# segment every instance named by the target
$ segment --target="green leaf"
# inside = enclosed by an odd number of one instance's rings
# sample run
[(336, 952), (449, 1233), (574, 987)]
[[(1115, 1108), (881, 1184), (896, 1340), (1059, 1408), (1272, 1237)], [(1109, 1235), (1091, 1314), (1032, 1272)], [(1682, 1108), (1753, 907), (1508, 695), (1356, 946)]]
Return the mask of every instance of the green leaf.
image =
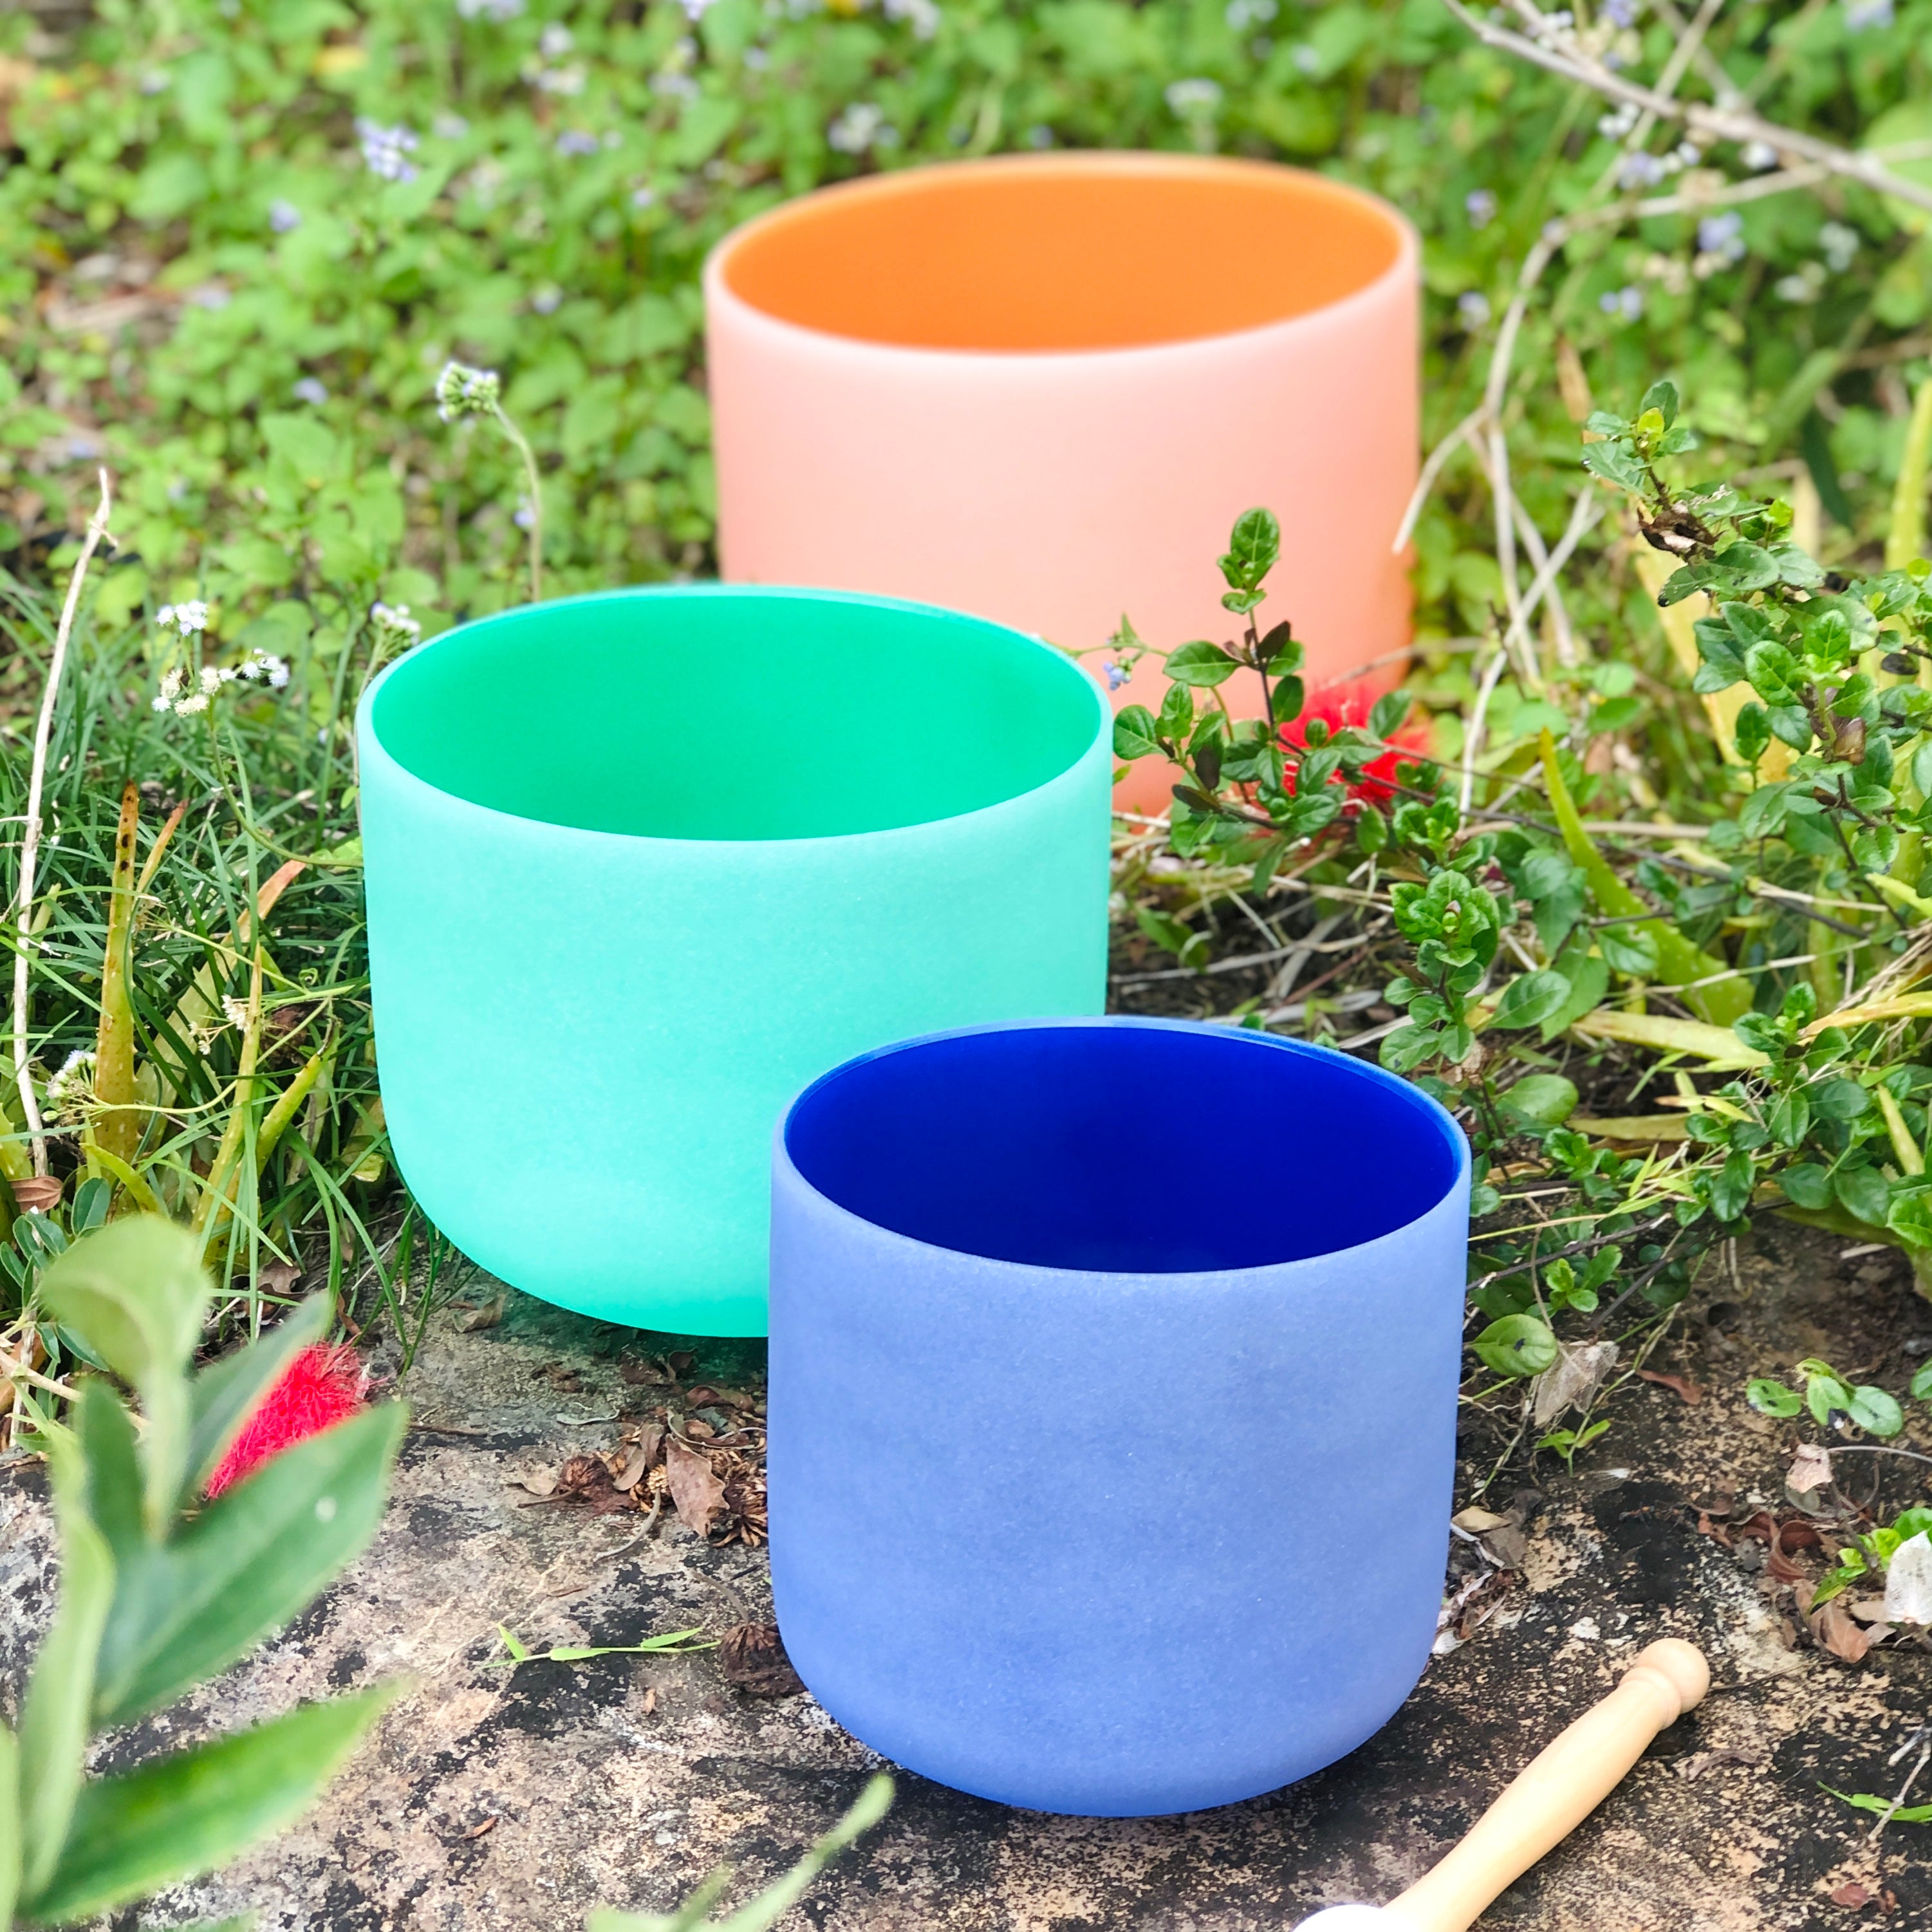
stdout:
[(0, 1927), (10, 1927), (14, 1922), (14, 1910), (19, 1892), (22, 1856), (20, 1802), (19, 1753), (14, 1735), (4, 1722), (0, 1722)]
[(1748, 1382), (1746, 1392), (1748, 1405), (1760, 1413), (1780, 1419), (1788, 1419), (1800, 1414), (1804, 1406), (1802, 1398), (1786, 1385), (1773, 1378), (1760, 1378)]
[(1858, 1809), (1882, 1815), (1889, 1814), (1894, 1822), (1914, 1823), (1932, 1822), (1932, 1804), (1894, 1809), (1895, 1800), (1867, 1793), (1850, 1794), (1821, 1784), (1820, 1789)]
[(1633, 494), (1642, 494), (1647, 486), (1647, 479), (1641, 462), (1628, 446), (1620, 442), (1600, 441), (1584, 446), (1581, 453), (1581, 464), (1592, 474)]
[(185, 1370), (200, 1336), (205, 1306), (212, 1292), (195, 1236), (158, 1217), (146, 1215), (124, 1218), (80, 1240), (46, 1268), (39, 1285), (40, 1306), (54, 1321), (77, 1332), (92, 1352), (141, 1393), (146, 1430), (142, 1444), (144, 1518), (151, 1538), (161, 1538), (181, 1492), (188, 1453), (188, 1399)]
[(1558, 1349), (1554, 1334), (1544, 1322), (1529, 1314), (1516, 1314), (1493, 1321), (1470, 1344), (1479, 1359), (1496, 1373), (1510, 1377), (1532, 1377), (1552, 1366), (1558, 1358)]
[(1646, 389), (1639, 404), (1639, 418), (1654, 409), (1661, 417), (1664, 428), (1667, 430), (1676, 422), (1680, 407), (1678, 392), (1674, 383), (1666, 379), (1659, 379)]
[(1506, 1029), (1536, 1026), (1565, 1006), (1572, 994), (1570, 982), (1564, 973), (1548, 968), (1518, 976), (1506, 985), (1490, 1023), (1496, 1028)]
[(1807, 1408), (1821, 1427), (1829, 1427), (1834, 1413), (1850, 1414), (1853, 1398), (1850, 1387), (1832, 1374), (1812, 1374), (1808, 1376), (1804, 1397)]
[(1775, 1177), (1792, 1204), (1809, 1211), (1820, 1212), (1829, 1207), (1832, 1195), (1832, 1182), (1829, 1172), (1821, 1165), (1807, 1162), (1784, 1168)]
[(1168, 677), (1178, 684), (1192, 687), (1213, 688), (1225, 682), (1239, 667), (1233, 657), (1209, 641), (1196, 640), (1179, 646), (1166, 657), (1164, 668)]
[(1809, 1091), (1809, 1099), (1817, 1114), (1826, 1119), (1843, 1122), (1858, 1119), (1872, 1104), (1868, 1090), (1856, 1080), (1835, 1077), (1814, 1085)]
[(392, 1682), (342, 1699), (302, 1706), (283, 1717), (118, 1775), (91, 1780), (83, 1788), (65, 1846), (49, 1885), (23, 1900), (28, 1921), (52, 1925), (92, 1917), (163, 1887), (214, 1870), (302, 1815), (404, 1685)]
[(1230, 586), (1238, 590), (1252, 589), (1272, 567), (1279, 557), (1280, 532), (1277, 518), (1265, 508), (1256, 508), (1242, 514), (1232, 528), (1228, 552), (1220, 560), (1220, 567)]
[(1179, 743), (1189, 740), (1194, 728), (1194, 702), (1191, 692), (1184, 683), (1172, 683), (1164, 695), (1156, 725), (1156, 735)]
[(140, 1549), (146, 1540), (141, 1512), (140, 1479), (135, 1426), (126, 1405), (109, 1384), (97, 1376), (82, 1380), (71, 1418), (81, 1451), (87, 1488), (86, 1508), (89, 1517), (105, 1537), (118, 1562)]
[(115, 1566), (107, 1541), (86, 1511), (86, 1478), (77, 1444), (58, 1436), (48, 1438), (62, 1556), (59, 1594), (53, 1622), (39, 1651), (21, 1709), (18, 1751), (22, 1791), (20, 1890), (29, 1898), (46, 1886), (56, 1867), (82, 1784), (98, 1648), (114, 1593)]
[(1146, 706), (1135, 704), (1124, 707), (1114, 719), (1113, 747), (1115, 756), (1130, 762), (1154, 754), (1159, 750), (1155, 719)]
[(1532, 1074), (1516, 1081), (1499, 1096), (1502, 1106), (1507, 1110), (1541, 1126), (1558, 1126), (1575, 1110), (1580, 1096), (1575, 1084), (1562, 1075)]
[(1399, 690), (1387, 693), (1377, 700), (1371, 711), (1369, 728), (1371, 735), (1378, 740), (1385, 740), (1404, 723), (1412, 706), (1413, 700), (1407, 692)]
[(278, 1327), (254, 1342), (222, 1358), (194, 1377), (190, 1390), (191, 1420), (186, 1465), (186, 1492), (198, 1494), (250, 1414), (302, 1348), (320, 1339), (328, 1327), (332, 1304), (326, 1293), (317, 1293), (290, 1313)]
[(1782, 1146), (1794, 1149), (1803, 1142), (1810, 1123), (1810, 1108), (1804, 1094), (1793, 1090), (1781, 1094), (1770, 1109), (1768, 1124), (1773, 1137)]
[(1896, 1399), (1883, 1389), (1874, 1385), (1860, 1385), (1852, 1389), (1848, 1412), (1855, 1424), (1870, 1434), (1883, 1438), (1897, 1436), (1904, 1426), (1904, 1411)]
[(1888, 1204), (1888, 1187), (1882, 1174), (1875, 1168), (1868, 1166), (1840, 1166), (1833, 1176), (1834, 1192), (1840, 1203), (1853, 1216), (1874, 1226), (1885, 1226)]
[(1888, 1204), (1886, 1226), (1914, 1247), (1932, 1247), (1932, 1186), (1922, 1184), (1894, 1189)]
[(1613, 970), (1628, 976), (1652, 978), (1659, 972), (1660, 950), (1657, 935), (1645, 925), (1632, 923), (1602, 926), (1595, 931), (1596, 942), (1606, 961)]
[(1913, 1376), (1910, 1388), (1910, 1393), (1912, 1399), (1920, 1400), (1932, 1400), (1932, 1360), (1929, 1360), (1920, 1366)]
[(379, 1522), (391, 1466), (407, 1419), (406, 1406), (392, 1402), (374, 1408), (284, 1450), (223, 1496), (171, 1541), (124, 1558), (99, 1664), (95, 1718), (101, 1725), (122, 1721), (163, 1704), (232, 1662), (264, 1634), (292, 1618), (364, 1546)]

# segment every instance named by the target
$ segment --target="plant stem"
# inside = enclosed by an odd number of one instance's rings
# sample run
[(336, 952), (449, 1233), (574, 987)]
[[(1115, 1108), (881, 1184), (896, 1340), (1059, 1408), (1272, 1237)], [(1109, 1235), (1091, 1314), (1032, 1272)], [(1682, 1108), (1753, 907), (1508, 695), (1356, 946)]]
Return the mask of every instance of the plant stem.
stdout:
[(1903, 569), (1923, 553), (1925, 539), (1924, 509), (1928, 466), (1932, 465), (1932, 376), (1928, 376), (1915, 398), (1907, 436), (1892, 501), (1885, 550), (1885, 562), (1887, 570)]
[(542, 520), (540, 476), (535, 454), (530, 442), (499, 404), (493, 410), (495, 419), (518, 452), (525, 470), (530, 516), (529, 533), (529, 571), (531, 602), (542, 601)]
[(35, 1174), (44, 1178), (49, 1172), (46, 1137), (33, 1088), (29, 1061), (28, 1030), (30, 1012), (30, 968), (38, 857), (41, 829), (40, 812), (52, 721), (70, 637), (88, 564), (104, 536), (112, 500), (105, 468), (98, 472), (100, 499), (72, 570), (45, 682), (35, 734), (21, 846), (13, 993), (13, 1054), (15, 1078), (31, 1142)]
[(142, 1138), (142, 1122), (136, 1111), (135, 1024), (130, 993), (130, 957), (134, 910), (140, 796), (138, 784), (131, 778), (124, 784), (120, 808), (106, 932), (103, 954), (100, 1010), (98, 1033), (94, 1089), (98, 1109), (93, 1126), (93, 1138), (107, 1152), (131, 1166)]

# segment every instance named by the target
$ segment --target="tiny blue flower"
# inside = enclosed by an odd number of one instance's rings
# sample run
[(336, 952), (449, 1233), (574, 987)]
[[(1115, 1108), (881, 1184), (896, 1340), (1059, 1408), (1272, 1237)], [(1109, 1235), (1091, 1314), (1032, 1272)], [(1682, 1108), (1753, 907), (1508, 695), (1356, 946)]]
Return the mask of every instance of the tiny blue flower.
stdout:
[(1109, 692), (1116, 692), (1130, 681), (1132, 674), (1130, 670), (1110, 659), (1103, 663), (1102, 670)]
[(1483, 326), (1491, 319), (1491, 305), (1486, 295), (1479, 291), (1472, 290), (1463, 292), (1457, 299), (1458, 314), (1466, 329), (1473, 331)]
[(286, 200), (278, 198), (269, 203), (268, 220), (272, 231), (279, 235), (290, 232), (301, 226), (303, 218), (300, 209)]
[(1472, 226), (1480, 229), (1487, 225), (1497, 214), (1498, 204), (1496, 194), (1486, 188), (1478, 188), (1466, 194), (1465, 200), (1466, 213)]
[(325, 386), (316, 378), (310, 376), (301, 378), (292, 386), (292, 393), (296, 399), (319, 406), (328, 400), (328, 393)]

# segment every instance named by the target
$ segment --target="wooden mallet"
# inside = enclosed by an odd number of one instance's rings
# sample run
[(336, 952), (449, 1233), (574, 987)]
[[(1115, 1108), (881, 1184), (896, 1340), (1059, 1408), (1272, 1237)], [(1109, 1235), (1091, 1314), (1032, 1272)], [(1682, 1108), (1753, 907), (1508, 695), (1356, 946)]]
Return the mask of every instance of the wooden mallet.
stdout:
[(1466, 1837), (1420, 1880), (1387, 1906), (1346, 1904), (1328, 1907), (1301, 1922), (1299, 1932), (1464, 1932), (1502, 1891), (1562, 1840), (1617, 1786), (1657, 1734), (1702, 1701), (1709, 1686), (1708, 1664), (1695, 1646), (1667, 1638), (1642, 1649), (1616, 1688), (1560, 1734), (1498, 1797)]

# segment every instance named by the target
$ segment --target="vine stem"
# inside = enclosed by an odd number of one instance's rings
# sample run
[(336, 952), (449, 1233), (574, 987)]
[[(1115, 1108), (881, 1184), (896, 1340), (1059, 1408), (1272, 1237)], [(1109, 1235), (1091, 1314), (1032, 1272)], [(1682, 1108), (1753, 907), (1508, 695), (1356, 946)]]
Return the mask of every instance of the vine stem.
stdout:
[(99, 502), (86, 530), (81, 550), (71, 572), (44, 688), (34, 743), (20, 853), (13, 991), (13, 1056), (15, 1078), (30, 1139), (36, 1176), (45, 1179), (49, 1172), (46, 1136), (32, 1082), (28, 1036), (31, 999), (30, 962), (45, 776), (54, 714), (80, 599), (89, 563), (104, 538), (112, 542), (106, 528), (112, 502), (109, 476), (104, 467), (98, 470)]

